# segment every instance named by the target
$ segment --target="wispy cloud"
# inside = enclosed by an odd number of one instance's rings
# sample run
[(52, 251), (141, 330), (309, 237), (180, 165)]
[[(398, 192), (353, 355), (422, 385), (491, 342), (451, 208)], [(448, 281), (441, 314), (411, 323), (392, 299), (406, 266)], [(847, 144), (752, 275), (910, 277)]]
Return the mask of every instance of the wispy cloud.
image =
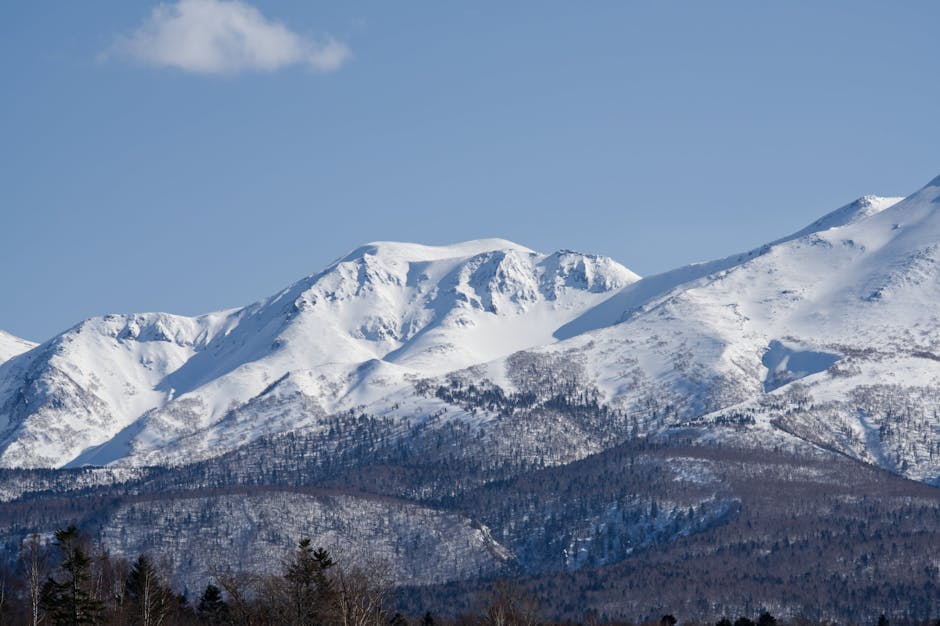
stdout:
[(244, 71), (270, 72), (292, 65), (305, 65), (315, 70), (325, 72), (337, 70), (350, 58), (350, 51), (345, 45), (329, 36), (317, 39), (298, 35), (282, 23), (268, 19), (256, 8), (238, 0), (180, 0), (174, 4), (158, 4), (143, 25), (132, 33), (120, 36), (106, 56), (117, 55), (158, 67), (172, 67), (189, 72), (207, 74), (232, 74)]

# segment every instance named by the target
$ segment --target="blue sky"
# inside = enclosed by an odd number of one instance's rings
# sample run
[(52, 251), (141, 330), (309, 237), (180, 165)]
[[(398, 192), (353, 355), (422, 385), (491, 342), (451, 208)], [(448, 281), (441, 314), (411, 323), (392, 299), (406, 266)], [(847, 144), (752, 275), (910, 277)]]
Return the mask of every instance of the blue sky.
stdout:
[(0, 7), (0, 328), (38, 341), (88, 316), (158, 309), (187, 315), (241, 305), (272, 293), (368, 240), (403, 240), (435, 244), (498, 235), (546, 252), (564, 247), (610, 255), (642, 275), (743, 250), (784, 235), (862, 194), (907, 195), (940, 173), (940, 40), (937, 2), (352, 2), (188, 0), (189, 4), (96, 0), (87, 2), (5, 3)]

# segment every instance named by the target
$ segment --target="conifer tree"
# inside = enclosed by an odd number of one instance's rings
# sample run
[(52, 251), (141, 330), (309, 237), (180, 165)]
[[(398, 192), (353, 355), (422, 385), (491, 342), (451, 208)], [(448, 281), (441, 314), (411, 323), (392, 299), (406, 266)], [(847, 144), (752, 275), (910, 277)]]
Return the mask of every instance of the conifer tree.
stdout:
[(757, 626), (776, 626), (777, 620), (767, 611), (763, 611), (759, 616), (757, 622)]
[(309, 538), (300, 539), (297, 547), (285, 566), (284, 577), (289, 586), (289, 595), (293, 610), (293, 615), (296, 625), (320, 623), (332, 602), (334, 591), (332, 582), (327, 575), (328, 570), (335, 564), (327, 551), (321, 548), (315, 550)]
[(138, 623), (142, 626), (157, 626), (163, 622), (171, 610), (173, 595), (171, 591), (164, 585), (152, 563), (145, 555), (140, 555), (137, 560), (132, 566), (125, 585), (126, 596)]
[(50, 576), (43, 587), (42, 598), (43, 607), (51, 617), (54, 624), (65, 626), (77, 626), (98, 623), (103, 609), (103, 604), (93, 597), (88, 588), (91, 560), (83, 544), (81, 534), (73, 524), (63, 530), (58, 530), (55, 534), (55, 545), (61, 555), (60, 580)]
[(229, 614), (228, 606), (222, 597), (221, 590), (210, 582), (206, 587), (200, 599), (197, 609), (197, 614), (201, 620), (215, 625), (227, 623)]

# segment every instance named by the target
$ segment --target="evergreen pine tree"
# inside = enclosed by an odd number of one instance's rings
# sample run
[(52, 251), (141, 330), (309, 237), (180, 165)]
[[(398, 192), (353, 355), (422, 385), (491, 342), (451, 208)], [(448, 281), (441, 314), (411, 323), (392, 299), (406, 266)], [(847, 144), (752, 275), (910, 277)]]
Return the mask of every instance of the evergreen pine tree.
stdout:
[(222, 598), (221, 590), (210, 582), (206, 587), (200, 599), (197, 609), (197, 614), (200, 619), (214, 625), (227, 623), (229, 612), (228, 604)]
[(321, 548), (314, 550), (310, 539), (304, 538), (300, 542), (285, 567), (284, 578), (289, 586), (289, 592), (295, 623), (299, 625), (321, 623), (325, 613), (331, 604), (334, 594), (333, 584), (327, 575), (328, 570), (335, 564), (327, 551)]
[(173, 594), (161, 581), (157, 572), (150, 560), (145, 555), (141, 555), (132, 566), (125, 585), (125, 593), (135, 615), (137, 623), (143, 626), (155, 626), (163, 621), (172, 608)]
[(88, 590), (91, 560), (83, 546), (81, 534), (73, 524), (63, 530), (58, 530), (55, 534), (55, 545), (61, 556), (61, 581), (50, 576), (43, 587), (42, 598), (43, 609), (51, 616), (54, 624), (65, 626), (77, 626), (98, 623), (103, 609), (102, 603), (94, 598)]
[(759, 616), (757, 622), (757, 626), (776, 626), (777, 621), (768, 611), (763, 611)]

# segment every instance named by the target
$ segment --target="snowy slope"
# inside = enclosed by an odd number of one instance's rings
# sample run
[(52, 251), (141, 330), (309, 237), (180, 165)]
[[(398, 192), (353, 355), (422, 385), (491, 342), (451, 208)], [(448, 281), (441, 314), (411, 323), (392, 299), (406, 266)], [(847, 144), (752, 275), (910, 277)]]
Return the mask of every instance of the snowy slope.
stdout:
[[(682, 268), (630, 284), (555, 333), (564, 340), (528, 351), (527, 362), (573, 380), (589, 393), (598, 392), (606, 405), (623, 413), (618, 424), (622, 436), (656, 432), (675, 426), (694, 425), (708, 428), (716, 438), (730, 436), (723, 428), (746, 429), (743, 436), (777, 442), (778, 435), (795, 436), (922, 481), (940, 482), (940, 420), (935, 409), (940, 399), (940, 316), (934, 304), (940, 300), (940, 178), (906, 199), (865, 197), (834, 212), (794, 234), (747, 253)], [(533, 392), (512, 374), (520, 362), (516, 355), (467, 370), (465, 381), (487, 379), (508, 394)], [(408, 416), (420, 412), (453, 411), (441, 401), (416, 392), (383, 399), (368, 407), (374, 414)], [(599, 441), (585, 438), (575, 456), (596, 452)]]
[[(940, 177), (905, 200), (865, 198), (830, 215), (798, 233), (746, 254), (680, 269), (634, 283), (558, 332), (569, 339), (532, 352), (547, 360), (559, 354), (583, 367), (585, 379), (598, 387), (609, 404), (637, 417), (642, 431), (650, 432), (684, 423), (713, 427), (732, 424), (751, 428), (755, 437), (772, 427), (920, 480), (940, 481), (940, 420), (934, 408), (940, 398), (940, 265)], [(487, 366), (495, 380), (500, 378), (505, 363)]]
[(218, 454), (261, 435), (315, 424), (326, 413), (375, 399), (421, 376), (436, 375), (551, 341), (558, 328), (639, 277), (610, 259), (564, 251), (545, 256), (508, 241), (493, 239), (437, 247), (379, 242), (359, 248), (318, 274), (303, 279), (274, 296), (244, 308), (191, 318), (162, 314), (116, 315), (90, 319), (0, 367), (0, 464), (43, 466), (110, 462), (131, 455), (154, 463)]
[(653, 299), (685, 286), (693, 281), (728, 270), (761, 256), (777, 246), (827, 230), (852, 224), (871, 216), (903, 200), (899, 197), (865, 196), (828, 214), (795, 233), (745, 253), (737, 254), (713, 261), (693, 264), (648, 277), (629, 285), (610, 298), (561, 328), (555, 335), (560, 339), (566, 339), (588, 331), (612, 325), (621, 321), (632, 311)]
[[(896, 205), (903, 199), (866, 196), (829, 214), (796, 233), (751, 251), (708, 262), (689, 265), (633, 282), (557, 330), (554, 337), (565, 340), (533, 351), (547, 355), (563, 354), (588, 368), (586, 376), (604, 390), (610, 403), (624, 406), (647, 405), (654, 398), (657, 403), (686, 404), (683, 414), (702, 414), (726, 402), (708, 399), (708, 393), (733, 391), (735, 379), (748, 381), (735, 397), (747, 397), (761, 390), (767, 373), (762, 361), (774, 335), (788, 334), (756, 326), (742, 311), (754, 309), (754, 315), (765, 317), (796, 298), (797, 289), (805, 290), (842, 262), (842, 251), (817, 243)], [(507, 360), (485, 365), (486, 376), (508, 386)], [(720, 384), (710, 385), (709, 379), (717, 379)], [(641, 410), (648, 419), (651, 410)]]
[(0, 330), (0, 365), (14, 356), (21, 354), (35, 347), (35, 343), (14, 336), (4, 331)]

